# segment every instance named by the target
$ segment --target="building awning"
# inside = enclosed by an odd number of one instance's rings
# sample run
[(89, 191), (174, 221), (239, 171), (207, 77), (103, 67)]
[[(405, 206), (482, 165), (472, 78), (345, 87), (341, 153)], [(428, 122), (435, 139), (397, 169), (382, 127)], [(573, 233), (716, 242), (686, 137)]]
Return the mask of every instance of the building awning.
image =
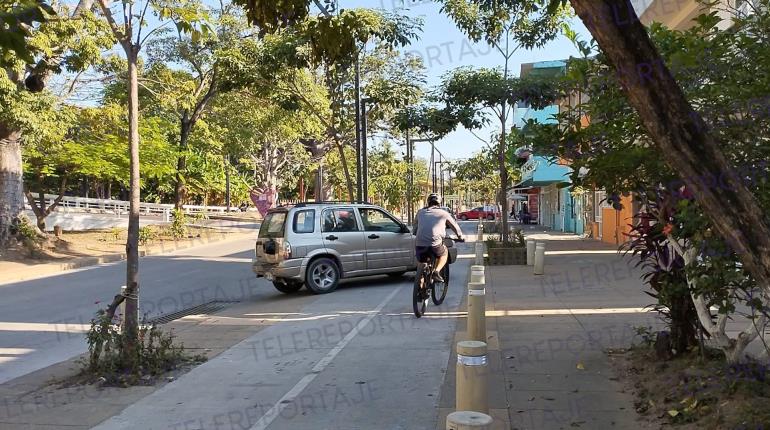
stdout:
[(566, 182), (562, 179), (549, 179), (537, 180), (533, 178), (529, 178), (513, 186), (513, 190), (520, 189), (526, 189), (534, 187), (542, 187), (547, 186), (553, 184), (557, 184), (557, 188), (563, 188), (571, 185), (571, 182), (567, 181)]

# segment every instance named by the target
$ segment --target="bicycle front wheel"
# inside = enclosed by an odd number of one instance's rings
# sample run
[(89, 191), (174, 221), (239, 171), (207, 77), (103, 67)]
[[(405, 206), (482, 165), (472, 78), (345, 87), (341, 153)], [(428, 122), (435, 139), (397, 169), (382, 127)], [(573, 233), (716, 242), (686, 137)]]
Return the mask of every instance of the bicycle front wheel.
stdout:
[(449, 282), (449, 266), (447, 263), (441, 271), (441, 275), (445, 282), (442, 284), (438, 284), (434, 283), (431, 292), (432, 300), (435, 305), (441, 305), (445, 299), (448, 290)]

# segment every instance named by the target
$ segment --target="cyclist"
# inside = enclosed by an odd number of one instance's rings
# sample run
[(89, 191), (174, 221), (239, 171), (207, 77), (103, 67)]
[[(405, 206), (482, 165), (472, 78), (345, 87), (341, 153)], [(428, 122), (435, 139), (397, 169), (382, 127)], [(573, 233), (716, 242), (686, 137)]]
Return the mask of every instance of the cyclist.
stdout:
[(444, 243), (447, 226), (455, 231), (460, 240), (465, 240), (460, 227), (446, 210), (440, 208), (440, 199), (437, 193), (431, 193), (427, 199), (427, 206), (419, 210), (415, 218), (414, 233), (416, 236), (416, 256), (419, 262), (424, 262), (431, 253), (436, 257), (436, 262), (432, 276), (434, 282), (443, 283), (444, 281), (440, 274), (448, 259), (448, 251)]

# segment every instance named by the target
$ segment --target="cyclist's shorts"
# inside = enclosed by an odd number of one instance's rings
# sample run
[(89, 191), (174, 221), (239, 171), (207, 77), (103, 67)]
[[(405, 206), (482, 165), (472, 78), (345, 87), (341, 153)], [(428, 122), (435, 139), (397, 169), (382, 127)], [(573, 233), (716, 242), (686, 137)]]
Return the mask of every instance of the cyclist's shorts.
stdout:
[(426, 262), (431, 255), (436, 257), (440, 257), (446, 255), (447, 249), (444, 244), (441, 244), (437, 246), (416, 246), (416, 256), (419, 262)]

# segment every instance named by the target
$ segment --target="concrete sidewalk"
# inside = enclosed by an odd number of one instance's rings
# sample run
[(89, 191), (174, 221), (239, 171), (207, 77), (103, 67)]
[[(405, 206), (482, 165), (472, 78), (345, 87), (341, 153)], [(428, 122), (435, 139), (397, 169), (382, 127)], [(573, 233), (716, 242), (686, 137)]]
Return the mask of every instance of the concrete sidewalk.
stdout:
[[(534, 276), (531, 266), (494, 266), (486, 268), (486, 294), (490, 413), (495, 419), (495, 429), (628, 429), (653, 428), (650, 424), (638, 421), (632, 394), (625, 391), (612, 369), (608, 348), (626, 347), (637, 340), (635, 327), (660, 325), (657, 315), (642, 309), (653, 301), (643, 290), (639, 275), (630, 260), (618, 255), (612, 246), (566, 234), (536, 232), (529, 228), (528, 235), (546, 243), (546, 275)], [(455, 354), (453, 350), (448, 367), (448, 374), (441, 395), (438, 429), (444, 429), (445, 416), (455, 409)], [(465, 339), (466, 321), (461, 318), (455, 341)]]

